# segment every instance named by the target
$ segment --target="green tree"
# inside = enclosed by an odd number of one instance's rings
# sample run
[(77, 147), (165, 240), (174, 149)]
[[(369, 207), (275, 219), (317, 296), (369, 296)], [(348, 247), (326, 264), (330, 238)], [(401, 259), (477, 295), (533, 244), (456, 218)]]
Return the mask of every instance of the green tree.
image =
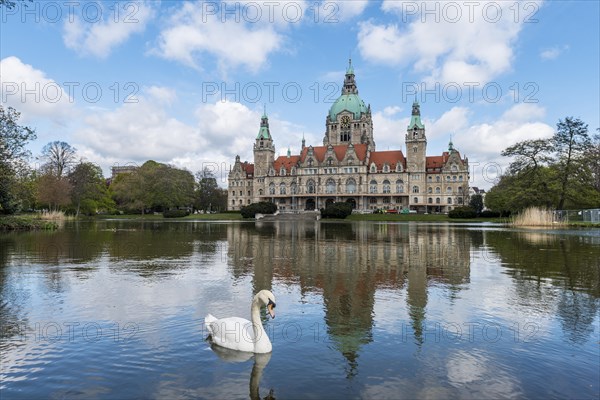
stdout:
[(592, 184), (594, 188), (598, 191), (600, 191), (600, 128), (598, 128), (596, 134), (592, 137), (590, 145), (585, 152), (584, 156), (585, 158), (585, 162), (589, 167), (591, 174)]
[(478, 216), (482, 211), (484, 207), (484, 205), (483, 198), (481, 194), (476, 194), (470, 197), (469, 206), (476, 211), (476, 212)]
[(111, 184), (111, 188), (115, 200), (121, 208), (141, 210), (142, 214), (148, 209), (156, 211), (162, 211), (172, 208), (192, 206), (194, 198), (194, 177), (190, 172), (150, 160), (145, 163), (135, 171), (131, 173), (118, 175)]
[(77, 217), (81, 211), (86, 214), (94, 214), (100, 208), (110, 208), (110, 202), (108, 194), (108, 190), (100, 167), (90, 162), (79, 162), (73, 169), (69, 175), (69, 181), (72, 188), (71, 193), (71, 197), (72, 203), (76, 210)]
[(580, 179), (576, 174), (586, 165), (580, 161), (584, 160), (583, 156), (586, 150), (591, 144), (588, 132), (588, 126), (582, 121), (576, 118), (570, 117), (566, 117), (564, 121), (560, 119), (557, 125), (557, 130), (552, 141), (555, 147), (556, 154), (558, 158), (558, 169), (560, 185), (559, 200), (557, 207), (559, 209), (563, 209), (566, 201), (569, 197), (571, 185), (575, 180)]
[(25, 147), (28, 142), (36, 138), (35, 131), (28, 127), (19, 125), (18, 122), (21, 114), (11, 107), (6, 109), (0, 105), (0, 213), (11, 214), (19, 210), (22, 205), (21, 199), (17, 196), (18, 188), (18, 177), (27, 175), (30, 169), (27, 163), (30, 153)]
[(515, 157), (509, 168), (511, 172), (515, 173), (526, 170), (531, 171), (535, 173), (540, 166), (545, 165), (551, 160), (549, 154), (552, 150), (552, 146), (547, 139), (539, 139), (535, 140), (527, 140), (516, 144), (505, 149), (501, 154), (502, 156)]
[(208, 211), (212, 211), (226, 209), (227, 195), (226, 191), (225, 191), (218, 186), (215, 176), (209, 168), (205, 168), (201, 171), (197, 172), (196, 177), (197, 181), (194, 199), (194, 207), (199, 210)]

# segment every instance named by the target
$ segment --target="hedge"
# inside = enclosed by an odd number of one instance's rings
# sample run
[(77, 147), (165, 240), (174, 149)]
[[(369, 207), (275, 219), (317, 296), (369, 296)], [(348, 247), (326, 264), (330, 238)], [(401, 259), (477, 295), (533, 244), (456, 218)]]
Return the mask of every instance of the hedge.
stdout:
[(185, 210), (168, 210), (163, 212), (163, 217), (166, 218), (179, 218), (184, 217), (190, 214), (189, 211)]
[(449, 210), (448, 217), (451, 218), (463, 218), (467, 219), (470, 218), (474, 218), (478, 217), (476, 212), (473, 208), (469, 207), (463, 207), (465, 206), (461, 207), (457, 207), (450, 211)]
[(344, 219), (352, 213), (352, 205), (348, 203), (344, 202), (337, 202), (328, 205), (325, 209), (321, 209), (321, 218), (333, 218)]
[(274, 203), (268, 202), (259, 202), (257, 203), (253, 203), (247, 206), (242, 207), (240, 211), (243, 218), (254, 218), (256, 214), (272, 214), (277, 211), (277, 207)]

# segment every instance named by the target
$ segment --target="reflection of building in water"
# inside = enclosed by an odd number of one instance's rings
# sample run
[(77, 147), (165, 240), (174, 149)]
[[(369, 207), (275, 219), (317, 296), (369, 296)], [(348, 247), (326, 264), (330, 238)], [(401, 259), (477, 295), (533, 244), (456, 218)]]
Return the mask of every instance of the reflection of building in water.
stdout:
[(352, 375), (360, 347), (371, 341), (375, 293), (378, 288), (407, 288), (407, 305), (416, 341), (422, 342), (422, 328), (426, 314), (428, 284), (434, 281), (455, 290), (469, 279), (470, 236), (447, 225), (326, 223), (296, 221), (257, 223), (256, 227), (243, 224), (231, 226), (228, 232), (228, 257), (235, 276), (253, 274), (255, 291), (271, 287), (273, 279), (299, 285), (302, 292), (317, 292), (323, 295), (328, 333), (338, 349), (348, 360)]

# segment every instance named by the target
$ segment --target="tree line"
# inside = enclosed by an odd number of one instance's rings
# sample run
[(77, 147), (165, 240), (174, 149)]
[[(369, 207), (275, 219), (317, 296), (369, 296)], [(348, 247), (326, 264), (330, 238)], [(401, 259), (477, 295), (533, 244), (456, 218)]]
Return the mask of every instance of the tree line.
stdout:
[(508, 168), (496, 184), (486, 194), (485, 203), (488, 208), (505, 214), (517, 212), (532, 206), (554, 209), (579, 209), (600, 207), (600, 129), (592, 137), (588, 131), (588, 125), (578, 118), (567, 117), (557, 123), (557, 128), (552, 138), (546, 139), (525, 140), (508, 147), (501, 154), (513, 159)]
[(132, 213), (161, 212), (172, 209), (184, 208), (189, 210), (226, 211), (227, 191), (220, 188), (214, 175), (208, 168), (193, 175), (190, 171), (150, 160), (130, 172), (118, 174), (114, 179), (105, 179), (100, 167), (79, 157), (75, 148), (63, 140), (48, 143), (37, 158), (41, 167), (34, 169), (29, 165), (32, 155), (25, 146), (37, 137), (33, 128), (19, 125), (20, 113), (13, 108), (0, 106), (0, 213), (5, 214), (44, 209), (54, 211), (59, 210), (76, 215), (83, 214), (92, 215), (98, 213)]

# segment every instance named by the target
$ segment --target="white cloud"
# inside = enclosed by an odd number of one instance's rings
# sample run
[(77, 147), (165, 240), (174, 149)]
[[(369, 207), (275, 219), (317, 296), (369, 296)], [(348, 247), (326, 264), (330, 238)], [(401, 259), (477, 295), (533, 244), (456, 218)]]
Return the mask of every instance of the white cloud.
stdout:
[[(474, 2), (462, 4), (458, 2), (411, 2), (385, 1), (381, 8), (386, 12), (395, 14), (399, 21), (395, 23), (379, 24), (372, 21), (361, 22), (358, 37), (358, 46), (363, 58), (378, 63), (392, 65), (414, 65), (415, 72), (425, 74), (424, 79), (431, 82), (477, 82), (485, 84), (501, 74), (510, 70), (513, 57), (513, 46), (523, 25), (522, 21), (515, 22), (512, 12), (513, 3), (505, 2)], [(496, 12), (500, 12), (500, 17), (496, 20)], [(434, 10), (431, 14), (425, 10)]]
[(47, 76), (45, 72), (35, 68), (31, 65), (23, 63), (19, 58), (12, 56), (0, 60), (0, 71), (2, 71), (0, 86), (0, 93), (3, 104), (14, 107), (18, 111), (22, 113), (23, 122), (28, 122), (33, 120), (37, 117), (49, 118), (56, 123), (63, 124), (65, 119), (73, 112), (73, 100), (61, 85)]
[(559, 57), (561, 54), (569, 49), (569, 46), (565, 45), (563, 46), (558, 46), (543, 50), (540, 54), (540, 57), (544, 60), (553, 60)]
[[(266, 64), (269, 54), (280, 49), (284, 39), (282, 35), (275, 30), (277, 23), (265, 24), (261, 18), (261, 23), (247, 23), (242, 19), (238, 22), (232, 17), (227, 18), (220, 15), (206, 12), (204, 3), (184, 3), (180, 10), (176, 11), (160, 34), (157, 47), (152, 52), (167, 59), (174, 60), (194, 68), (201, 68), (201, 57), (208, 54), (216, 57), (220, 70), (224, 73), (230, 68), (242, 65), (255, 72)], [(263, 19), (269, 20), (268, 15), (263, 15)]]
[[(341, 22), (343, 22), (351, 19), (362, 14), (366, 8), (368, 4), (368, 0), (355, 0), (349, 1), (345, 1), (329, 2), (324, 2), (321, 7), (323, 8), (322, 15), (326, 16), (329, 12), (332, 16), (332, 17)], [(333, 3), (336, 6), (332, 6)]]
[(154, 86), (149, 86), (146, 90), (149, 96), (156, 101), (161, 103), (170, 105), (177, 99), (177, 95), (174, 89), (166, 87)]
[[(102, 18), (97, 21), (83, 21), (78, 16), (64, 22), (63, 30), (63, 41), (67, 47), (83, 55), (89, 55), (100, 58), (106, 58), (115, 46), (122, 44), (133, 34), (143, 32), (149, 20), (153, 18), (154, 12), (148, 2), (129, 2), (124, 6), (118, 3), (111, 4), (111, 9), (101, 3), (95, 3)], [(115, 6), (121, 13), (115, 13)]]

